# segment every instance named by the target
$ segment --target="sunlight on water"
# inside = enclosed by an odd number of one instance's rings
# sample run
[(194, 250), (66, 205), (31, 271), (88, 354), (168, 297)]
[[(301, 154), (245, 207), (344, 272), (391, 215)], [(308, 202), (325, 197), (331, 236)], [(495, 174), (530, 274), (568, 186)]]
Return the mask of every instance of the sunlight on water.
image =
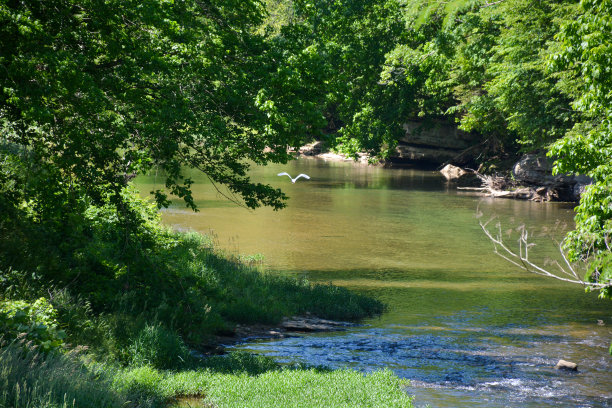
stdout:
[[(287, 209), (277, 212), (267, 209), (250, 211), (228, 202), (196, 174), (195, 198), (202, 211), (193, 214), (178, 203), (163, 213), (163, 221), (179, 229), (213, 233), (222, 249), (243, 254), (263, 253), (268, 270), (303, 276), (314, 282), (333, 282), (374, 296), (389, 304), (389, 312), (348, 331), (255, 342), (239, 347), (272, 355), (284, 361), (303, 361), (335, 367), (347, 366), (366, 371), (386, 367), (413, 381), (406, 391), (416, 396), (416, 406), (447, 407), (612, 407), (612, 358), (606, 351), (612, 339), (612, 302), (598, 300), (595, 294), (585, 294), (580, 287), (521, 272), (492, 253), (492, 246), (478, 226), (477, 209), (483, 213), (483, 219), (498, 217), (504, 232), (525, 223), (535, 237), (534, 260), (559, 259), (556, 243), (573, 224), (572, 205), (483, 198), (458, 191), (436, 172), (359, 166), (349, 163), (327, 163), (319, 160), (302, 159), (287, 165), (253, 169), (253, 181), (269, 183), (290, 195)], [(578, 363), (579, 373), (557, 372), (553, 367), (560, 358)], [(138, 180), (141, 191), (146, 192), (163, 186), (163, 180), (150, 177)], [(293, 174), (306, 173), (312, 177), (292, 184), (288, 178), (275, 176), (283, 170)], [(509, 244), (517, 238), (511, 233), (507, 237)]]

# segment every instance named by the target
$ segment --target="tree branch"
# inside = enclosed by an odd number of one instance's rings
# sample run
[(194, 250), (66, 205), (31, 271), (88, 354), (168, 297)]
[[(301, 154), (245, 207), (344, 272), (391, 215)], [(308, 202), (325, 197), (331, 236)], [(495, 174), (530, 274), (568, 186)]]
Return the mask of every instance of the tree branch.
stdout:
[[(610, 283), (588, 282), (584, 281), (577, 272), (577, 268), (581, 265), (571, 263), (566, 256), (559, 243), (559, 249), (565, 263), (569, 271), (565, 270), (558, 262), (553, 263), (558, 267), (559, 271), (550, 271), (541, 267), (529, 260), (529, 250), (536, 245), (528, 242), (529, 232), (523, 227), (520, 228), (520, 235), (518, 241), (518, 253), (509, 248), (503, 241), (501, 229), (501, 224), (497, 222), (497, 232), (493, 233), (489, 230), (489, 225), (493, 218), (484, 223), (479, 220), (479, 225), (485, 234), (494, 245), (494, 251), (497, 255), (516, 266), (528, 272), (575, 284), (579, 284), (587, 288), (599, 290), (610, 286)], [(564, 275), (569, 276), (569, 278), (562, 276)]]

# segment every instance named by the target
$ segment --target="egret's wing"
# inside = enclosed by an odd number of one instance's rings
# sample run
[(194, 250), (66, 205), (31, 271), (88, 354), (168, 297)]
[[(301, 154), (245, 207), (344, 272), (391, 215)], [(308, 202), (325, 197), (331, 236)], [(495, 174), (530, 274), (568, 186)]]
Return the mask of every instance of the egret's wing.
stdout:
[(300, 174), (294, 179), (296, 180), (300, 178), (301, 177), (308, 179), (310, 179), (310, 177), (308, 175), (304, 174)]
[(291, 177), (288, 173), (284, 172), (281, 173), (280, 173), (276, 176), (281, 176), (285, 175), (289, 177), (290, 179)]

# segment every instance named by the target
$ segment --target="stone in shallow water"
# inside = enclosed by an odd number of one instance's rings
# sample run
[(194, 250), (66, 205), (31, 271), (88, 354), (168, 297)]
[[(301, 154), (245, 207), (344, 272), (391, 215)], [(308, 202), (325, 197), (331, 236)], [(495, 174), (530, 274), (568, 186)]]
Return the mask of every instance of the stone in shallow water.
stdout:
[(560, 369), (570, 371), (577, 371), (577, 364), (572, 362), (570, 362), (563, 360), (559, 360), (559, 361), (555, 367), (555, 369)]
[(345, 330), (346, 327), (355, 325), (347, 322), (334, 321), (312, 317), (294, 317), (290, 318), (285, 318), (281, 324), (283, 328), (290, 331), (307, 332), (334, 331), (340, 331)]
[(450, 164), (447, 164), (445, 167), (440, 170), (440, 173), (448, 180), (454, 180), (459, 178), (467, 174), (468, 172), (461, 168)]

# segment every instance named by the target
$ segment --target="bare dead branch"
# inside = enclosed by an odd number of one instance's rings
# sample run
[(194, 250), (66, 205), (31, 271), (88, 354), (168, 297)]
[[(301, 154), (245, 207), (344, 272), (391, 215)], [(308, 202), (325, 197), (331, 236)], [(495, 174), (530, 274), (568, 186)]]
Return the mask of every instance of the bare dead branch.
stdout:
[(559, 249), (565, 263), (566, 267), (563, 267), (557, 260), (552, 263), (559, 269), (552, 271), (544, 268), (529, 260), (529, 250), (534, 247), (535, 243), (528, 242), (529, 236), (528, 230), (522, 225), (516, 229), (519, 231), (518, 246), (518, 251), (514, 251), (505, 244), (503, 240), (503, 236), (500, 223), (496, 223), (496, 232), (492, 234), (489, 224), (496, 218), (494, 217), (485, 222), (479, 221), (479, 224), (485, 234), (494, 245), (494, 252), (503, 259), (525, 271), (536, 274), (575, 284), (579, 284), (587, 288), (599, 290), (610, 286), (609, 282), (605, 283), (597, 282), (586, 282), (580, 276), (578, 270), (582, 265), (578, 263), (573, 264), (568, 259), (562, 248), (562, 244), (559, 244)]

